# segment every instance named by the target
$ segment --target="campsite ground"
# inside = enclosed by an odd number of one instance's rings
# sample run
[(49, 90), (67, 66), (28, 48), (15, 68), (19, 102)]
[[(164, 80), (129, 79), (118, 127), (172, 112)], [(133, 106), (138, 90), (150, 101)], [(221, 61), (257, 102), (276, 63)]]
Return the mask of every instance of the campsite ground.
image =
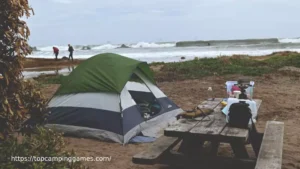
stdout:
[[(267, 120), (276, 120), (285, 122), (285, 130), (283, 154), (283, 169), (300, 169), (300, 121), (300, 97), (299, 93), (300, 89), (299, 71), (298, 73), (281, 73), (276, 71), (260, 76), (246, 76), (256, 82), (254, 94), (254, 98), (263, 100), (259, 113), (259, 120), (257, 126), (260, 132), (263, 132)], [(226, 95), (224, 83), (228, 80), (234, 80), (241, 77), (246, 77), (241, 75), (219, 75), (214, 73), (214, 76), (209, 76), (197, 77), (192, 80), (188, 78), (182, 79), (183, 78), (170, 80), (164, 69), (164, 65), (151, 66), (158, 76), (159, 82), (157, 84), (162, 91), (173, 100), (176, 104), (184, 109), (188, 109), (192, 108), (206, 99), (206, 91), (209, 86), (213, 87), (214, 92), (216, 97), (223, 97)], [(74, 149), (78, 156), (112, 156), (112, 162), (85, 162), (84, 164), (94, 169), (146, 169), (151, 168), (164, 169), (169, 167), (159, 165), (149, 166), (136, 165), (131, 162), (132, 156), (146, 148), (149, 144), (131, 144), (124, 146), (114, 143), (110, 143), (93, 140), (77, 138), (66, 137), (67, 149)], [(59, 86), (59, 84), (43, 84), (43, 90), (44, 94), (48, 99), (52, 96)], [(230, 147), (225, 145), (221, 147), (219, 153), (223, 155), (232, 155)], [(263, 60), (267, 58), (262, 57), (258, 59)], [(300, 69), (293, 68), (296, 72)]]
[[(300, 79), (296, 78), (293, 76), (286, 76), (279, 74), (274, 74), (260, 77), (249, 77), (256, 82), (255, 94), (255, 98), (263, 100), (259, 113), (259, 121), (257, 126), (260, 131), (263, 132), (266, 121), (273, 120), (284, 121), (285, 125), (284, 147), (283, 156), (283, 169), (300, 169), (300, 134), (300, 125), (299, 121), (300, 117), (300, 98), (299, 94), (300, 88)], [(112, 156), (112, 162), (85, 162), (86, 165), (96, 169), (113, 169), (120, 168), (125, 169), (164, 168), (164, 166), (144, 166), (132, 164), (131, 160), (132, 156), (146, 148), (148, 144), (131, 144), (124, 146), (113, 143), (108, 143), (94, 140), (75, 138), (65, 138), (68, 149), (74, 149), (77, 153), (78, 156)], [(230, 76), (220, 77), (208, 77), (196, 80), (189, 80), (169, 82), (164, 82), (158, 83), (158, 86), (177, 104), (184, 109), (189, 109), (202, 102), (206, 97), (206, 93), (207, 87), (212, 86), (217, 97), (225, 97), (224, 81), (235, 79), (241, 76), (235, 75)], [(51, 84), (47, 84), (43, 90), (46, 96), (49, 97), (55, 92), (59, 85)], [(219, 153), (230, 155), (230, 149), (226, 147)]]

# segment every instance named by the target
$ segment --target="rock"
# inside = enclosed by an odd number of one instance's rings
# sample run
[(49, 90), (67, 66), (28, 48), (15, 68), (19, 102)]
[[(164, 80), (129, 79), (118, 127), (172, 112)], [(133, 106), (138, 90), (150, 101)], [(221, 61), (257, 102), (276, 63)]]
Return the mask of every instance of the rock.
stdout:
[(65, 56), (64, 57), (63, 55), (62, 60), (69, 60), (69, 58)]
[(91, 50), (91, 47), (89, 46), (84, 46), (83, 45), (82, 50)]
[(40, 51), (36, 48), (38, 47), (31, 47), (30, 45), (31, 50), (34, 51)]
[(186, 59), (184, 58), (186, 57), (181, 57), (182, 60)]
[(131, 48), (127, 46), (128, 45), (123, 44), (118, 48)]

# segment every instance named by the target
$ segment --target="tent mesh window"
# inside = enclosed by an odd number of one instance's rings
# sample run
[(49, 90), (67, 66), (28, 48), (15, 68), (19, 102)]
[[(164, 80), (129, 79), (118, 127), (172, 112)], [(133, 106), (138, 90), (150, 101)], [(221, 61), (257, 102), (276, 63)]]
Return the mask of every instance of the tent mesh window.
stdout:
[(161, 111), (161, 106), (153, 94), (148, 88), (144, 82), (135, 74), (133, 73), (129, 81), (131, 83), (137, 83), (141, 86), (143, 86), (143, 89), (141, 90), (138, 89), (136, 90), (129, 89), (129, 93), (130, 93), (133, 99), (136, 103), (137, 104), (142, 116), (145, 120), (150, 119)]

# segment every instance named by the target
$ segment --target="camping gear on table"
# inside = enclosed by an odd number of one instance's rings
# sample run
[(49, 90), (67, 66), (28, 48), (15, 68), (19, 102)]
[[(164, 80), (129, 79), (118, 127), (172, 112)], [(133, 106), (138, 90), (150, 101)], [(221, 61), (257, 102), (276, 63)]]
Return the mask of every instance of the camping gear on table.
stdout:
[[(240, 88), (240, 86), (238, 86), (239, 82), (240, 81), (228, 81), (225, 83), (226, 87), (227, 96), (228, 98), (233, 97), (233, 91), (232, 89), (236, 90), (237, 88), (233, 86), (235, 85)], [(248, 81), (242, 80), (244, 81), (241, 81), (243, 85), (248, 84), (247, 89), (246, 87), (245, 92), (246, 94), (249, 99), (253, 99), (253, 95), (255, 82), (253, 81)], [(242, 90), (241, 88), (240, 90)]]
[(209, 101), (213, 101), (214, 100), (214, 96), (212, 87), (209, 87), (207, 91), (207, 97)]
[(238, 84), (234, 84), (231, 89), (232, 93), (232, 94), (236, 91), (241, 91), (241, 89), (236, 85)]
[(239, 96), (241, 93), (241, 91), (234, 91), (233, 94), (234, 94), (234, 98), (238, 98), (239, 100)]
[[(176, 116), (184, 111), (167, 97), (156, 85), (151, 71), (147, 63), (139, 61), (119, 55), (110, 53), (104, 53), (92, 57), (84, 61), (75, 68), (68, 76), (63, 78), (61, 86), (50, 101), (48, 105), (49, 115), (47, 119), (46, 127), (53, 128), (68, 135), (85, 138), (93, 138), (101, 140), (107, 140), (125, 144), (132, 138), (140, 134), (150, 137), (159, 137), (159, 131), (166, 127), (171, 123), (176, 120)], [(146, 117), (147, 110), (149, 114)]]
[[(229, 110), (232, 104), (237, 103), (239, 103), (241, 101), (245, 101), (248, 105), (249, 103), (249, 107), (251, 111), (253, 122), (256, 123), (257, 113), (257, 109), (256, 102), (253, 100), (246, 100), (234, 98), (228, 98), (227, 103), (227, 104), (222, 110), (222, 111), (226, 116), (226, 120), (228, 123), (229, 117), (228, 118)], [(251, 123), (251, 121), (249, 121), (249, 126)]]
[(227, 104), (227, 102), (223, 100), (221, 103), (222, 107), (225, 107)]
[(201, 108), (196, 107), (192, 110), (189, 110), (184, 112), (177, 115), (177, 119), (181, 118), (185, 118), (189, 119), (193, 118), (206, 116), (214, 112), (214, 110), (213, 109), (203, 108), (199, 109)]

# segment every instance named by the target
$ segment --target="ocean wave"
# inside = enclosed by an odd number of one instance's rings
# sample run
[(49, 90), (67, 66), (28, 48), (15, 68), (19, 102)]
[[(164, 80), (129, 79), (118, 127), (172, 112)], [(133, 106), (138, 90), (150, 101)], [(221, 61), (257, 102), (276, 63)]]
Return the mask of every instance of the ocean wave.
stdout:
[(171, 47), (175, 47), (176, 44), (174, 43), (151, 43), (143, 42), (139, 42), (139, 43), (131, 45), (129, 45), (130, 47), (135, 48), (162, 48)]
[(284, 39), (279, 39), (279, 42), (282, 43), (300, 43), (300, 38), (282, 38)]
[(130, 48), (160, 48), (175, 47), (175, 43), (152, 43), (144, 42), (140, 42), (136, 44), (128, 44), (130, 45), (126, 44), (119, 45), (106, 44), (98, 46), (91, 48), (94, 50), (105, 50), (112, 49), (121, 48), (122, 45), (125, 46), (129, 47)]
[[(79, 45), (73, 46), (75, 50), (82, 50), (84, 46), (85, 47), (90, 47), (92, 51), (93, 50), (107, 50), (119, 48), (123, 45), (131, 48), (160, 48), (175, 47), (175, 43), (152, 43), (144, 42), (140, 42), (136, 44), (122, 44), (117, 45), (113, 44), (93, 45)], [(62, 51), (66, 51), (68, 50), (68, 46), (64, 46), (55, 45), (51, 46), (37, 47), (37, 50), (44, 52), (52, 52), (53, 50), (53, 46), (57, 47), (58, 48)]]
[(37, 50), (42, 51), (48, 52), (53, 51), (53, 47), (56, 47), (61, 50), (68, 50), (68, 46), (64, 46), (54, 45), (52, 46), (38, 47), (37, 46)]
[[(119, 48), (123, 48), (127, 47), (136, 49), (139, 48), (161, 48), (184, 47), (204, 47), (208, 48), (212, 47), (229, 48), (246, 47), (259, 46), (259, 48), (265, 46), (275, 47), (283, 45), (289, 45), (287, 44), (293, 45), (300, 44), (300, 38), (284, 38), (280, 39), (275, 38), (271, 38), (269, 39), (256, 39), (234, 40), (222, 40), (200, 41), (186, 41), (163, 43), (145, 42), (141, 42), (133, 44), (114, 44), (92, 45), (75, 45), (73, 46), (76, 51), (82, 51), (83, 49), (90, 50), (100, 51), (111, 50)], [(68, 46), (57, 45), (54, 45), (50, 46), (39, 46), (37, 47), (37, 51), (46, 52), (52, 52), (53, 50), (53, 46), (57, 47), (61, 50), (60, 51), (64, 52), (68, 50)]]
[(92, 50), (103, 50), (114, 49), (120, 47), (119, 45), (105, 44), (103, 45), (97, 46), (92, 48)]
[(264, 44), (274, 44), (279, 43), (279, 40), (275, 38), (272, 38), (268, 39), (246, 39), (228, 40), (217, 40), (199, 41), (180, 41), (176, 43), (176, 47), (187, 47), (196, 46), (200, 47), (209, 46), (224, 46), (237, 45), (235, 46), (242, 45), (247, 45)]
[[(289, 51), (300, 52), (300, 48), (296, 49), (275, 49), (253, 50), (246, 50), (221, 50), (205, 51), (201, 51), (197, 49), (182, 50), (174, 51), (167, 51), (145, 52), (141, 51), (137, 52), (125, 52), (119, 51), (114, 53), (118, 54), (135, 59), (148, 62), (175, 62), (180, 61), (182, 56), (186, 57), (185, 61), (186, 60), (192, 59), (195, 57), (203, 58), (206, 57), (230, 56), (235, 55), (241, 55), (258, 56), (271, 54), (274, 52)], [(93, 56), (105, 52), (92, 52), (89, 54), (79, 54), (79, 53), (74, 56), (74, 59), (85, 59), (89, 58)], [(54, 58), (54, 56), (52, 55), (33, 55), (35, 54), (28, 56), (28, 58)]]

